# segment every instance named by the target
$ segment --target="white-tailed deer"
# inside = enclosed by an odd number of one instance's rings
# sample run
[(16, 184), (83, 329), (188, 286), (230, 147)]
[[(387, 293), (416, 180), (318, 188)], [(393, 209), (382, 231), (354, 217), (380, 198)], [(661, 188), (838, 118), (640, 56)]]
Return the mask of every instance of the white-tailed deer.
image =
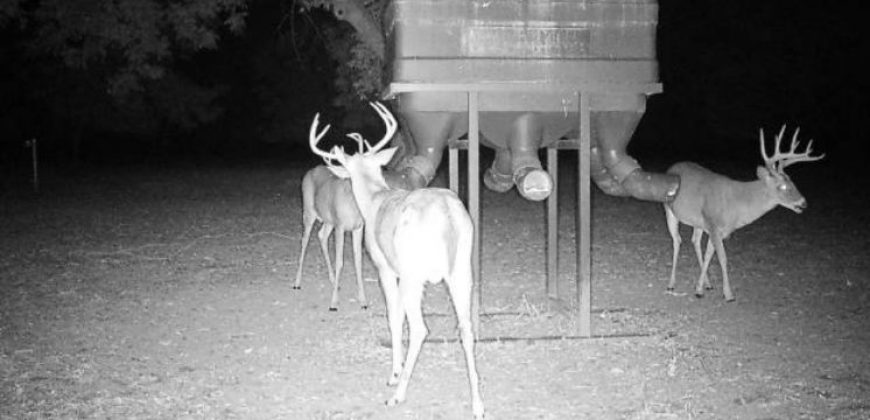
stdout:
[[(397, 128), (396, 120), (382, 104), (370, 103), (386, 124), (386, 133), (380, 141), (355, 155), (347, 155), (341, 147), (335, 147), (329, 152), (318, 149), (317, 144), (329, 129), (328, 125), (318, 132), (319, 114), (315, 117), (310, 129), (310, 146), (313, 152), (339, 165), (328, 167), (340, 177), (350, 179), (353, 193), (366, 224), (365, 235), (367, 249), (379, 273), (380, 283), (384, 293), (392, 345), (392, 371), (388, 384), (397, 386), (393, 396), (387, 401), (387, 405), (395, 405), (405, 400), (408, 384), (423, 343), (428, 333), (423, 317), (421, 302), (426, 284), (445, 281), (456, 312), (461, 344), (465, 354), (474, 418), (481, 419), (484, 414), (474, 353), (474, 333), (471, 320), (473, 223), (462, 203), (454, 193), (447, 189), (427, 188), (410, 191), (389, 188), (384, 178), (381, 167), (388, 163), (395, 152), (395, 148), (382, 149), (393, 136)], [(403, 367), (402, 361), (402, 339), (404, 322), (407, 317), (409, 328), (409, 346)]]
[[(789, 152), (781, 153), (780, 145), (785, 129), (784, 125), (775, 139), (775, 153), (771, 156), (767, 155), (763, 130), (760, 130), (760, 146), (765, 165), (757, 168), (757, 180), (746, 182), (738, 182), (691, 162), (681, 162), (675, 164), (666, 172), (680, 176), (681, 184), (678, 195), (673, 202), (664, 204), (668, 228), (673, 240), (673, 259), (668, 291), (675, 287), (676, 268), (681, 240), (678, 224), (682, 223), (693, 227), (692, 240), (701, 271), (696, 290), (696, 296), (703, 297), (704, 288), (711, 289), (707, 270), (715, 250), (721, 267), (724, 298), (728, 301), (734, 300), (727, 272), (727, 259), (723, 242), (734, 231), (753, 222), (778, 205), (800, 214), (806, 206), (806, 200), (783, 170), (794, 163), (821, 160), (825, 155), (812, 156), (812, 140), (802, 153), (796, 153), (799, 129), (794, 132)], [(705, 253), (702, 259), (701, 242), (704, 233), (709, 234)]]
[[(326, 165), (320, 165), (307, 172), (302, 181), (303, 211), (303, 219), (304, 231), (296, 278), (293, 289), (299, 289), (301, 281), (304, 260), (311, 232), (316, 221), (320, 221), (321, 225), (318, 234), (321, 248), (327, 267), (333, 290), (329, 310), (337, 311), (339, 298), (338, 294), (344, 255), (344, 238), (347, 231), (351, 231), (354, 262), (358, 292), (358, 302), (364, 310), (368, 307), (362, 276), (362, 246), (364, 222), (352, 193), (350, 182), (333, 174)], [(333, 270), (328, 251), (328, 238), (335, 230), (335, 270)], [(348, 136), (358, 141), (360, 151), (363, 147), (363, 141), (355, 132)]]

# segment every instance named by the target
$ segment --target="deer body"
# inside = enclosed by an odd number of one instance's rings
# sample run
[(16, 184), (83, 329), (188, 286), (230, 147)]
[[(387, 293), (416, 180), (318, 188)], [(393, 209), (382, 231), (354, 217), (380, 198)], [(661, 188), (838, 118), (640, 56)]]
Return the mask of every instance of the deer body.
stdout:
[[(330, 281), (333, 286), (333, 291), (329, 308), (332, 312), (337, 310), (339, 283), (343, 266), (345, 233), (351, 231), (359, 303), (365, 310), (367, 303), (362, 276), (362, 246), (364, 221), (353, 197), (350, 182), (336, 176), (324, 165), (320, 165), (307, 172), (302, 181), (303, 213), (303, 223), (304, 229), (302, 243), (294, 289), (300, 288), (304, 260), (311, 232), (316, 221), (321, 221), (321, 226), (318, 235), (322, 253), (326, 262)], [(335, 230), (335, 270), (333, 270), (328, 251), (328, 238)]]
[(716, 226), (724, 240), (734, 231), (751, 223), (772, 209), (778, 204), (761, 179), (748, 182), (739, 182), (709, 170), (693, 162), (679, 162), (670, 167), (667, 172), (681, 177), (680, 194), (673, 201), (665, 206), (673, 211), (681, 222), (696, 228), (705, 229)]
[[(673, 240), (673, 254), (672, 267), (668, 290), (674, 290), (680, 244), (679, 223), (687, 224), (693, 228), (692, 241), (701, 272), (696, 289), (696, 296), (702, 297), (705, 289), (712, 289), (706, 272), (715, 251), (722, 271), (723, 295), (728, 302), (734, 300), (727, 271), (727, 258), (723, 242), (736, 230), (748, 225), (779, 205), (801, 214), (807, 202), (784, 171), (785, 167), (796, 162), (818, 160), (824, 156), (811, 157), (811, 141), (803, 153), (795, 154), (797, 130), (793, 138), (790, 153), (780, 154), (780, 143), (785, 126), (776, 138), (776, 152), (772, 157), (768, 157), (765, 150), (763, 132), (760, 139), (765, 165), (757, 168), (757, 180), (746, 182), (736, 181), (691, 162), (681, 162), (673, 165), (666, 173), (680, 176), (680, 190), (674, 201), (664, 205), (668, 229)], [(701, 245), (704, 232), (709, 236), (706, 249), (702, 256)]]
[[(339, 177), (350, 179), (351, 188), (366, 225), (365, 236), (367, 249), (379, 273), (379, 280), (384, 293), (392, 346), (392, 371), (388, 384), (396, 386), (395, 394), (386, 402), (391, 406), (405, 401), (408, 385), (422, 345), (428, 333), (423, 317), (421, 305), (425, 284), (445, 281), (456, 312), (461, 344), (465, 354), (474, 418), (483, 419), (484, 412), (474, 354), (474, 334), (471, 321), (471, 300), (473, 281), (471, 261), (474, 229), (470, 216), (457, 196), (451, 190), (436, 188), (424, 188), (411, 191), (392, 189), (386, 184), (381, 168), (388, 163), (395, 152), (395, 148), (381, 150), (395, 132), (396, 122), (383, 105), (371, 103), (387, 125), (387, 133), (381, 141), (364, 153), (348, 156), (339, 147), (327, 152), (317, 149), (316, 144), (329, 128), (317, 133), (318, 116), (313, 122), (310, 134), (310, 144), (313, 151), (327, 159), (336, 160), (340, 165), (328, 167)], [(403, 326), (407, 318), (409, 329), (409, 343), (404, 365), (402, 361), (403, 346), (402, 342)]]
[[(465, 351), (474, 410), (476, 414), (483, 412), (473, 351), (474, 337), (471, 322), (471, 296), (473, 283), (471, 261), (473, 226), (471, 219), (458, 197), (451, 190), (434, 188), (410, 191), (386, 190), (374, 194), (370, 211), (364, 211), (364, 217), (371, 228), (366, 230), (366, 246), (377, 269), (386, 300), (393, 352), (391, 377), (387, 383), (398, 386), (394, 395), (388, 402), (390, 406), (404, 401), (409, 381), (423, 343), (428, 333), (423, 317), (421, 305), (425, 284), (445, 281), (456, 312), (462, 345)], [(402, 337), (403, 325), (406, 318), (409, 326), (409, 345), (403, 368), (402, 355)]]
[(376, 225), (367, 239), (367, 247), (383, 258), (383, 265), (397, 274), (401, 273), (411, 277), (427, 277), (427, 281), (435, 281), (452, 276), (458, 252), (457, 248), (473, 239), (468, 234), (473, 228), (463, 206), (454, 193), (446, 189), (432, 188), (411, 191), (387, 190), (378, 195), (379, 204), (374, 204), (377, 211), (365, 219)]

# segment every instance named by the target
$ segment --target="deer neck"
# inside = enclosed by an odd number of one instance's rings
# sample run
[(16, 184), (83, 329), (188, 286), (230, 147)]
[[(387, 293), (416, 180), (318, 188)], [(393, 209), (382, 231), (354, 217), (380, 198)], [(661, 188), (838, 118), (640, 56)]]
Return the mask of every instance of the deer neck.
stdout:
[(736, 214), (734, 230), (753, 222), (771, 210), (777, 205), (774, 197), (770, 192), (763, 180), (759, 180), (738, 183), (738, 187), (733, 190), (733, 195), (730, 199)]
[(351, 187), (354, 198), (366, 224), (374, 227), (374, 223), (378, 211), (385, 198), (388, 196), (391, 190), (386, 183), (383, 177), (370, 177), (363, 173), (361, 177), (351, 174)]

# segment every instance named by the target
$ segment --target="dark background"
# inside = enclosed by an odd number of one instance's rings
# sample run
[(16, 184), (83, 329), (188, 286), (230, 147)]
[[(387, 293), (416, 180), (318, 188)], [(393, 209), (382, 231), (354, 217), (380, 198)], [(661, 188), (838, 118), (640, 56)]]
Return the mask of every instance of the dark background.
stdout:
[(862, 122), (868, 115), (866, 67), (860, 63), (870, 50), (862, 16), (851, 4), (810, 1), (707, 1), (661, 1), (658, 31), (658, 57), (665, 93), (651, 98), (645, 118), (636, 138), (639, 153), (652, 154), (664, 148), (667, 155), (692, 157), (713, 155), (741, 159), (757, 159), (758, 128), (763, 128), (770, 136), (783, 124), (801, 126), (801, 139), (815, 139), (815, 149), (826, 153), (830, 160), (847, 160), (865, 153), (868, 132)]

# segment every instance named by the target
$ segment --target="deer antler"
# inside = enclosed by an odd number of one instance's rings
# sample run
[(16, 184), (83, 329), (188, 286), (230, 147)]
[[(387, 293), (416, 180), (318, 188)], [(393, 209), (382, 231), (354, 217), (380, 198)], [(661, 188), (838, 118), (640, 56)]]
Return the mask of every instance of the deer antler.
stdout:
[(377, 112), (386, 125), (386, 131), (382, 139), (373, 146), (368, 145), (368, 150), (364, 153), (368, 155), (375, 153), (384, 147), (394, 135), (397, 130), (398, 125), (395, 119), (388, 109), (382, 104), (378, 102), (370, 102), (370, 106)]
[(358, 153), (365, 153), (367, 149), (371, 149), (371, 145), (368, 141), (364, 139), (362, 135), (356, 132), (346, 134), (347, 137), (356, 141), (358, 145)]
[[(368, 155), (375, 153), (381, 149), (390, 141), (397, 130), (398, 125), (395, 119), (388, 109), (383, 104), (376, 102), (370, 102), (370, 104), (379, 115), (386, 125), (386, 131), (382, 139), (373, 146), (358, 133), (348, 133), (346, 136), (356, 141), (358, 145), (359, 149), (358, 153)], [(329, 152), (319, 149), (317, 145), (327, 132), (331, 126), (327, 125), (318, 133), (319, 117), (319, 112), (315, 117), (310, 128), (309, 137), (309, 144), (312, 151), (323, 158), (328, 165), (333, 160), (341, 162), (343, 148), (336, 146)]]
[(339, 148), (338, 146), (334, 147), (332, 152), (327, 152), (318, 148), (317, 145), (330, 129), (331, 125), (327, 124), (322, 130), (318, 132), (319, 118), (319, 112), (315, 116), (309, 131), (309, 145), (311, 150), (317, 155), (323, 158), (328, 166), (332, 160), (340, 160), (337, 152)]
[(799, 162), (808, 162), (822, 159), (826, 155), (815, 156), (811, 156), (812, 150), (812, 140), (809, 141), (804, 151), (797, 154), (798, 141), (797, 137), (801, 128), (796, 129), (792, 138), (789, 151), (785, 153), (780, 152), (781, 141), (785, 131), (786, 126), (784, 124), (775, 138), (775, 149), (772, 156), (767, 156), (763, 129), (760, 129), (760, 143), (761, 151), (765, 164), (768, 168), (777, 172), (782, 172), (786, 167)]

